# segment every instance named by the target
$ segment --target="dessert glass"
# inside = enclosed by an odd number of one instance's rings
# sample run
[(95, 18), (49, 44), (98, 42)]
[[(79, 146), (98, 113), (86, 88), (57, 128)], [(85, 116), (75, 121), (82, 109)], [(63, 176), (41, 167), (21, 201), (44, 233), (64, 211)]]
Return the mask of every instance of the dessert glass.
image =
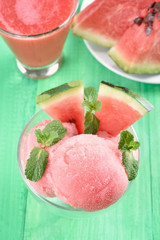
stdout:
[[(81, 217), (81, 216), (86, 217), (96, 215), (105, 212), (108, 208), (106, 209), (101, 210), (93, 212), (86, 212), (85, 210), (81, 209), (75, 209), (69, 205), (60, 200), (58, 197), (48, 198), (39, 194), (38, 191), (37, 193), (26, 178), (22, 168), (21, 161), (21, 144), (23, 140), (24, 136), (25, 136), (29, 133), (31, 129), (41, 121), (48, 119), (52, 119), (45, 111), (41, 110), (36, 113), (33, 116), (28, 122), (25, 126), (21, 134), (18, 145), (17, 153), (17, 157), (19, 169), (23, 180), (30, 191), (33, 195), (39, 202), (44, 204), (49, 207), (52, 212), (56, 214), (64, 216), (68, 216)], [(133, 127), (132, 126), (127, 129), (134, 135), (135, 140), (138, 141), (138, 139), (135, 131)], [(139, 163), (140, 159), (140, 151), (139, 149), (135, 152), (136, 157)], [(128, 183), (128, 186), (125, 193), (127, 192), (130, 187), (132, 183), (132, 181)], [(112, 205), (109, 208), (112, 208), (116, 203)], [(119, 198), (118, 203), (120, 200)], [(122, 199), (123, 195), (121, 198)]]
[(62, 63), (62, 52), (64, 44), (71, 26), (72, 22), (77, 10), (79, 4), (79, 0), (75, 0), (75, 4), (73, 9), (70, 15), (62, 24), (48, 32), (45, 32), (41, 34), (31, 35), (24, 35), (16, 34), (9, 32), (5, 31), (4, 29), (0, 28), (0, 34), (9, 47), (12, 51), (16, 57), (17, 61), (17, 65), (20, 71), (27, 76), (31, 78), (38, 79), (45, 78), (50, 76), (56, 73), (59, 69)]

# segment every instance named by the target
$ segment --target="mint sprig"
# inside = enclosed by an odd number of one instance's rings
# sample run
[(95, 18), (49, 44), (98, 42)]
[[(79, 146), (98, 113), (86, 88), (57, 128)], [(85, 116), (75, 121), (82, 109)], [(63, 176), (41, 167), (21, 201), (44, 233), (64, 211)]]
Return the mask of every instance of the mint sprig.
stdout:
[(35, 182), (39, 180), (43, 175), (45, 171), (48, 161), (48, 157), (49, 155), (45, 148), (53, 145), (60, 141), (62, 139), (63, 139), (67, 131), (59, 120), (54, 120), (50, 122), (49, 122), (43, 130), (37, 129), (35, 131), (35, 135), (37, 139), (37, 142), (41, 144), (41, 147), (34, 147), (30, 154), (30, 156), (27, 162), (25, 170), (25, 174), (27, 178), (28, 179)]
[(120, 139), (118, 147), (118, 149), (120, 149), (122, 153), (122, 162), (128, 175), (128, 180), (130, 181), (136, 178), (136, 177), (138, 173), (138, 161), (134, 158), (133, 151), (138, 149), (140, 145), (141, 144), (137, 141), (134, 141), (134, 137), (129, 131), (125, 130), (120, 133)]
[(101, 102), (98, 100), (97, 99), (98, 95), (97, 90), (93, 87), (89, 87), (84, 89), (84, 100), (82, 104), (80, 104), (84, 107), (86, 107), (85, 120), (84, 124), (85, 128), (84, 133), (87, 134), (96, 134), (98, 132), (99, 128), (99, 124), (100, 122), (97, 118), (94, 113), (95, 111), (97, 112), (101, 110)]

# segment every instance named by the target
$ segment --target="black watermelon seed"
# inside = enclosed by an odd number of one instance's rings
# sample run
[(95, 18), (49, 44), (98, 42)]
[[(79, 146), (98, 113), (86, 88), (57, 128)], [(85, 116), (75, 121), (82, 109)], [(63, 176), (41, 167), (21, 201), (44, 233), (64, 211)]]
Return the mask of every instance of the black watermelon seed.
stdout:
[(138, 25), (141, 25), (144, 19), (141, 17), (136, 18), (134, 19), (134, 23)]
[(150, 22), (153, 22), (154, 18), (154, 13), (150, 13), (144, 18), (144, 22), (148, 22), (146, 23)]
[(155, 4), (153, 9), (154, 11), (154, 13), (156, 13), (160, 11), (160, 2), (159, 2)]
[(153, 2), (148, 8), (148, 10), (154, 7), (156, 3), (157, 2)]

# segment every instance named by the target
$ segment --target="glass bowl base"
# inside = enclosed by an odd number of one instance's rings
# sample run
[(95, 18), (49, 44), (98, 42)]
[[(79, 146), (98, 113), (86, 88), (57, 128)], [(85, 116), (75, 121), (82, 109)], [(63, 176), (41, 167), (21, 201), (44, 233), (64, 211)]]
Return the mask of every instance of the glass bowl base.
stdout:
[(55, 74), (60, 68), (62, 64), (62, 53), (55, 61), (50, 64), (43, 67), (30, 67), (23, 64), (18, 60), (16, 60), (17, 62), (18, 70), (19, 68), (20, 72), (30, 78), (35, 79), (41, 79), (46, 78)]

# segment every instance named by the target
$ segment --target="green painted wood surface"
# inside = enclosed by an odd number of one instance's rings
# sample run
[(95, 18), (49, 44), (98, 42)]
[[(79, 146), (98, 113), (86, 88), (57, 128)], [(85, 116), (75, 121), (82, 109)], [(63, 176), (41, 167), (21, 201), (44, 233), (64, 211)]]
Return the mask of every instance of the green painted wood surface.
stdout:
[[(159, 144), (160, 134), (160, 85), (154, 85), (141, 83), (132, 81), (119, 76), (108, 70), (95, 60), (89, 52), (81, 39), (77, 38), (70, 33), (64, 48), (64, 61), (61, 70), (54, 76), (44, 80), (35, 80), (29, 79), (21, 74), (17, 69), (14, 56), (0, 38), (0, 240), (96, 240), (160, 240), (160, 148)], [(139, 173), (131, 188), (125, 196), (113, 207), (108, 209), (103, 215), (82, 219), (67, 218), (62, 216), (57, 216), (36, 201), (28, 192), (22, 180), (18, 169), (16, 156), (18, 140), (21, 132), (25, 124), (36, 111), (35, 98), (36, 94), (65, 82), (80, 79), (81, 79), (86, 86), (93, 85), (98, 87), (100, 81), (105, 80), (123, 86), (125, 86), (139, 93), (148, 99), (154, 105), (155, 109), (149, 114), (135, 124), (134, 125), (141, 143), (141, 156)]]

